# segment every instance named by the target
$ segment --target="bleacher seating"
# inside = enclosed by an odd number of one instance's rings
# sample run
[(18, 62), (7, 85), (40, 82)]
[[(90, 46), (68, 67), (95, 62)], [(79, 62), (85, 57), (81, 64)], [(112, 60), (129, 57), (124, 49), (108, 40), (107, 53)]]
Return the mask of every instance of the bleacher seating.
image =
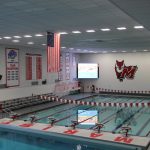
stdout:
[[(39, 99), (41, 98), (37, 95), (35, 96), (26, 97), (20, 98), (16, 98), (16, 99), (1, 101), (0, 104), (2, 113), (3, 112), (13, 111), (19, 109), (32, 106), (38, 105), (50, 102), (52, 100), (44, 99)], [(46, 96), (52, 95), (52, 93), (48, 94), (43, 94)]]

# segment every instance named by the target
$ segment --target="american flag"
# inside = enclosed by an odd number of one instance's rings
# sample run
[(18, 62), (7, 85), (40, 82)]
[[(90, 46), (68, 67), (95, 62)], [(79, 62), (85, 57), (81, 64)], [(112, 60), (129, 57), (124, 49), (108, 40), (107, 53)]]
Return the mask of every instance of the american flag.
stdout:
[(58, 72), (60, 67), (60, 34), (56, 33), (47, 32), (47, 72)]

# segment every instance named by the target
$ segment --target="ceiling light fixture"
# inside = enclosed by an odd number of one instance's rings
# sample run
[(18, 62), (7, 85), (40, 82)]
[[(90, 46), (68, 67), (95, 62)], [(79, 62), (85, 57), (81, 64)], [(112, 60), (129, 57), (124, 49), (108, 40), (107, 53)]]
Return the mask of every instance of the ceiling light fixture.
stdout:
[(92, 29), (90, 30), (86, 30), (86, 32), (91, 33), (96, 31)]
[(70, 50), (74, 50), (74, 48), (69, 48)]
[(99, 30), (103, 31), (110, 31), (110, 29), (108, 28), (104, 28)]
[(2, 39), (0, 36), (0, 41)]
[(32, 37), (31, 35), (24, 35), (25, 38)]
[(7, 37), (2, 37), (6, 39), (11, 39), (13, 37), (5, 36)]
[(114, 53), (118, 51), (112, 51)]
[(45, 36), (43, 34), (35, 34), (36, 38), (37, 37)]
[(61, 47), (63, 49), (67, 47)]
[(147, 52), (149, 50), (144, 50), (142, 51)]
[(122, 51), (124, 53), (127, 51)]
[(145, 27), (143, 26), (134, 26), (135, 29), (143, 29)]
[(12, 40), (12, 42), (17, 43), (21, 41), (18, 40)]
[(80, 31), (73, 31), (71, 32), (75, 34), (82, 33)]
[(44, 46), (46, 46), (46, 44), (41, 44)]
[(126, 30), (128, 28), (124, 27), (117, 27), (117, 30)]
[(21, 38), (21, 36), (12, 36), (15, 38)]
[(33, 42), (28, 42), (27, 44), (31, 45), (35, 43)]
[(64, 34), (69, 34), (66, 32), (59, 32), (59, 34), (63, 35)]

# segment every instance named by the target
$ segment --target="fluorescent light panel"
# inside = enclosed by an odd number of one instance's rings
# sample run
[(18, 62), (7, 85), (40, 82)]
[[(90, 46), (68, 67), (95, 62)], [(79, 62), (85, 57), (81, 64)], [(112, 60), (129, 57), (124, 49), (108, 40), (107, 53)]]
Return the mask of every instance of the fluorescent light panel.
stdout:
[(21, 41), (18, 40), (12, 40), (12, 42), (17, 43)]
[(145, 27), (141, 26), (134, 26), (135, 29), (143, 29)]
[(7, 37), (2, 37), (6, 39), (11, 39), (13, 37), (5, 36)]
[(21, 36), (12, 36), (15, 38), (21, 38)]
[(82, 32), (78, 31), (72, 31), (72, 33), (73, 33), (77, 34)]
[(90, 30), (86, 30), (86, 32), (91, 33), (96, 31), (92, 29)]
[(101, 31), (110, 31), (110, 29), (108, 28), (105, 28), (101, 29)]
[(28, 42), (27, 44), (31, 45), (35, 43), (33, 42)]
[(117, 30), (126, 30), (128, 28), (124, 27), (117, 27)]
[(28, 38), (29, 37), (33, 37), (30, 35), (24, 35), (24, 37)]
[(74, 50), (74, 48), (69, 48), (70, 50)]
[(69, 34), (66, 32), (59, 32), (59, 34)]
[(35, 34), (36, 38), (37, 37), (45, 36), (43, 34)]

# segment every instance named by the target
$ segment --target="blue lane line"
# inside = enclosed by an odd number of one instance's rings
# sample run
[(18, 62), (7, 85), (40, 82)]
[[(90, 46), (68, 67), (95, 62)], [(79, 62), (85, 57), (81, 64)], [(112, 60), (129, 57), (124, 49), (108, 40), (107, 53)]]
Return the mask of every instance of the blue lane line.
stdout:
[(150, 117), (141, 128), (136, 134), (138, 137), (141, 133), (149, 123), (150, 121)]

